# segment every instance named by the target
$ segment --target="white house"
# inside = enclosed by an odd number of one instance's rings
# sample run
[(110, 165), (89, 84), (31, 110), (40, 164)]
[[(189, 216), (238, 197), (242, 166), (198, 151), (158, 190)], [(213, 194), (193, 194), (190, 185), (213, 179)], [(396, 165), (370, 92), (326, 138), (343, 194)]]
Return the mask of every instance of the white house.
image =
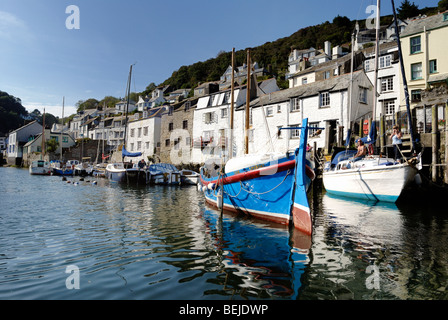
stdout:
[[(308, 84), (302, 86), (279, 91), (264, 95), (253, 101), (250, 106), (250, 128), (248, 133), (249, 141), (249, 153), (284, 152), (298, 148), (300, 141), (300, 130), (279, 130), (284, 127), (299, 127), (305, 118), (309, 118), (309, 126), (319, 128), (325, 128), (321, 134), (308, 140), (310, 144), (317, 143), (317, 148), (328, 150), (338, 141), (342, 141), (346, 138), (349, 120), (356, 121), (358, 117), (369, 113), (372, 109), (372, 85), (363, 70), (353, 74), (353, 95), (350, 94), (350, 74)], [(245, 107), (241, 106), (235, 113), (235, 137), (234, 144), (236, 145), (237, 155), (243, 155), (245, 148)], [(311, 137), (316, 131), (312, 129), (309, 132)], [(350, 98), (352, 107), (349, 113)]]
[[(401, 96), (400, 83), (402, 82), (401, 71), (398, 52), (398, 46), (396, 42), (388, 42), (380, 45), (380, 51), (378, 63), (378, 75), (377, 90), (378, 94), (376, 116), (378, 120), (381, 115), (386, 115), (386, 120), (389, 124), (392, 124), (395, 113), (399, 111), (399, 107), (401, 100)], [(371, 82), (374, 83), (375, 71), (374, 73), (375, 63), (375, 48), (370, 48), (363, 51), (366, 58), (364, 62), (364, 68), (367, 75)]]
[(82, 132), (83, 128), (82, 127), (83, 124), (92, 118), (96, 117), (98, 115), (99, 111), (100, 110), (94, 109), (86, 109), (88, 110), (81, 111), (74, 117), (70, 123), (70, 127), (69, 131), (70, 131), (74, 139), (78, 139), (81, 138), (81, 134), (85, 137), (84, 134), (87, 132)]
[(161, 125), (161, 116), (165, 109), (163, 106), (159, 108), (152, 109), (149, 111), (145, 112), (143, 117), (135, 117), (134, 119), (130, 118), (127, 129), (126, 150), (132, 153), (141, 152), (143, 156), (133, 159), (133, 162), (138, 161), (141, 159), (148, 160), (148, 156), (154, 156), (157, 147), (160, 147)]
[[(127, 100), (122, 100), (117, 103), (116, 102), (115, 109), (116, 109), (115, 113), (117, 114), (121, 113), (124, 114), (126, 113), (127, 105)], [(129, 106), (127, 112), (129, 113), (134, 111), (137, 107), (135, 102), (131, 100), (129, 102)]]
[[(59, 132), (46, 129), (45, 132), (45, 141), (47, 142), (53, 139), (59, 144), (58, 149), (54, 152), (60, 155), (61, 141), (61, 137), (62, 139), (62, 148), (67, 149), (71, 147), (76, 145), (76, 143), (72, 136), (66, 132), (62, 133), (62, 137), (61, 134), (59, 130)], [(35, 137), (27, 143), (24, 147), (24, 153), (42, 152), (42, 133)]]
[[(231, 147), (229, 143), (230, 134), (231, 94), (231, 90), (226, 90), (204, 96), (199, 98), (194, 114), (193, 139), (193, 149), (191, 153), (191, 162), (196, 163), (203, 163), (207, 160), (219, 156), (227, 156)], [(251, 91), (251, 100), (262, 94), (278, 91), (279, 89), (274, 78), (260, 83), (252, 82)], [(241, 86), (234, 89), (234, 100), (235, 114), (238, 107), (246, 104), (247, 90), (247, 86)]]
[(33, 137), (37, 135), (42, 133), (43, 127), (37, 121), (33, 121), (22, 127), (15, 130), (10, 133), (8, 138), (7, 153), (7, 163), (11, 165), (21, 165), (23, 157), (23, 148), (28, 141)]

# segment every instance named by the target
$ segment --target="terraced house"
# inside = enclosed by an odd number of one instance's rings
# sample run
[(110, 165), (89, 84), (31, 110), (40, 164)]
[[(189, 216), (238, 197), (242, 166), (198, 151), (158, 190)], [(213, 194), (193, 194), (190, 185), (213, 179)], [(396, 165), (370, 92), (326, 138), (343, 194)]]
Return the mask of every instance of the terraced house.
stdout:
[[(408, 84), (411, 101), (411, 108), (415, 110), (417, 121), (417, 130), (420, 132), (429, 132), (431, 125), (431, 106), (435, 105), (439, 108), (438, 117), (439, 120), (446, 119), (442, 109), (448, 98), (448, 93), (447, 89), (448, 81), (448, 61), (447, 57), (448, 47), (448, 11), (427, 17), (422, 17), (409, 21), (407, 28), (401, 35), (401, 39), (406, 76), (408, 80)], [(403, 99), (400, 104), (400, 109), (405, 110), (405, 104)], [(405, 90), (401, 87), (402, 92)]]

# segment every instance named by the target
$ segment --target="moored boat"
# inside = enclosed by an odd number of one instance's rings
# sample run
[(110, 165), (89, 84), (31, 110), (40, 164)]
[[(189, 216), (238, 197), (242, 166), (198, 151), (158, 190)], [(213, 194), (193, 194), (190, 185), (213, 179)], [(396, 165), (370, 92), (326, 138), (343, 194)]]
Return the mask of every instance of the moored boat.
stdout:
[(181, 174), (179, 170), (173, 165), (168, 163), (158, 163), (156, 164), (151, 164), (149, 167), (149, 172), (151, 176), (151, 183), (159, 185), (181, 185)]
[(194, 171), (190, 170), (181, 170), (180, 172), (181, 176), (181, 180), (182, 184), (192, 185), (196, 185), (199, 183), (200, 179), (200, 174)]
[[(62, 176), (70, 176), (74, 174), (74, 170), (73, 169), (74, 165), (68, 162), (65, 164), (58, 160), (51, 162), (52, 173), (53, 175)], [(77, 160), (73, 160), (71, 161), (75, 161)]]
[(105, 170), (106, 178), (107, 178), (112, 181), (121, 183), (123, 182), (127, 182), (127, 178), (126, 171), (128, 168), (132, 168), (132, 163), (124, 162), (121, 162), (117, 163), (111, 163), (107, 165)]
[(29, 173), (32, 175), (51, 175), (51, 169), (50, 164), (48, 161), (40, 160), (35, 160), (37, 161), (33, 161), (29, 167)]
[(240, 212), (264, 220), (286, 225), (293, 224), (295, 228), (308, 235), (312, 234), (312, 223), (307, 194), (308, 189), (315, 176), (314, 170), (306, 156), (306, 152), (308, 129), (307, 124), (309, 119), (305, 119), (301, 128), (301, 135), (300, 146), (294, 153), (280, 154), (250, 155), (232, 159), (227, 162), (224, 170), (217, 164), (201, 168), (201, 185), (207, 202), (215, 207), (230, 211)]
[[(348, 158), (344, 157), (345, 151), (337, 154), (332, 163), (327, 163), (323, 175), (323, 183), (325, 188), (328, 193), (341, 196), (371, 200), (375, 201), (396, 202), (404, 189), (412, 182), (417, 172), (412, 161), (400, 163), (391, 158), (387, 158), (378, 156), (369, 156), (363, 159), (356, 161), (352, 158)], [(336, 160), (342, 156), (341, 160)]]

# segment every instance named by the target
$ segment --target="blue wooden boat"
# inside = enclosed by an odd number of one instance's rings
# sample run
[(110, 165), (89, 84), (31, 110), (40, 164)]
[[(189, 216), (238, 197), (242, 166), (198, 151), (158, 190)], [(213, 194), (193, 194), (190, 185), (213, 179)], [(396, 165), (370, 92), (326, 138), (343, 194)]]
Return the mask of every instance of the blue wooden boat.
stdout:
[(307, 195), (307, 191), (315, 176), (311, 164), (306, 158), (306, 151), (308, 131), (308, 119), (304, 119), (302, 128), (300, 126), (301, 134), (300, 146), (294, 153), (282, 154), (274, 154), (262, 156), (249, 156), (231, 159), (226, 163), (224, 172), (217, 163), (209, 167), (201, 167), (201, 188), (208, 203), (224, 210), (239, 212), (264, 220), (287, 225), (293, 223), (295, 228), (308, 235), (312, 234), (312, 223)]

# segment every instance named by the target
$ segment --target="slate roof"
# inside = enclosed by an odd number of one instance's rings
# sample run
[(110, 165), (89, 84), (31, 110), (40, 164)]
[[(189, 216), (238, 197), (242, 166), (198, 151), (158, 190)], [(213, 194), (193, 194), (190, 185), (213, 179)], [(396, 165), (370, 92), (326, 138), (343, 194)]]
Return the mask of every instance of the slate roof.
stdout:
[(401, 38), (406, 37), (421, 33), (423, 32), (425, 26), (427, 31), (436, 29), (444, 27), (448, 27), (448, 21), (444, 21), (444, 14), (448, 12), (447, 10), (445, 12), (424, 18), (416, 19), (410, 21), (404, 32), (399, 36), (403, 37)]

